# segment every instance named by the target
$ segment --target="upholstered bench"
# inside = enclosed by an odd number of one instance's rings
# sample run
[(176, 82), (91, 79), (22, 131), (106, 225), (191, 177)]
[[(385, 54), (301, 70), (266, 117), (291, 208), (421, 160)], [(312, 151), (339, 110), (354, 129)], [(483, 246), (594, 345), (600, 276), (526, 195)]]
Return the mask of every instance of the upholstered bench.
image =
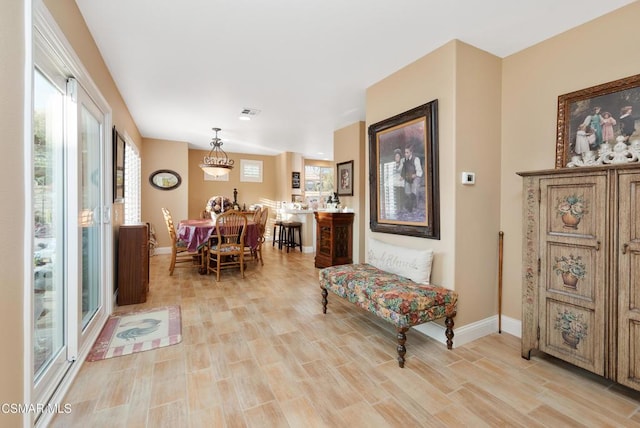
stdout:
[[(404, 368), (406, 333), (410, 327), (438, 319), (445, 318), (447, 348), (452, 350), (454, 318), (456, 314), (458, 294), (454, 291), (430, 284), (418, 283), (406, 277), (387, 271), (366, 263), (334, 266), (319, 270), (319, 278), (322, 296), (323, 314), (327, 312), (328, 290), (396, 326), (398, 344), (397, 349), (399, 366)], [(376, 245), (389, 251), (388, 244)], [(432, 253), (428, 253), (429, 274)], [(375, 256), (370, 255), (370, 259), (377, 260)]]

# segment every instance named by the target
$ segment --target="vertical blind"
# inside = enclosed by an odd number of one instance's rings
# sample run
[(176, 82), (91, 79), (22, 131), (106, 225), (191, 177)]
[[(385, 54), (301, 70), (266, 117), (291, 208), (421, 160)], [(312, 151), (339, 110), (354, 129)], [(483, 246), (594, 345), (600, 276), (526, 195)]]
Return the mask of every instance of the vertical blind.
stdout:
[(127, 143), (125, 147), (125, 179), (124, 216), (125, 224), (130, 224), (139, 223), (141, 219), (141, 160), (137, 149), (134, 145)]

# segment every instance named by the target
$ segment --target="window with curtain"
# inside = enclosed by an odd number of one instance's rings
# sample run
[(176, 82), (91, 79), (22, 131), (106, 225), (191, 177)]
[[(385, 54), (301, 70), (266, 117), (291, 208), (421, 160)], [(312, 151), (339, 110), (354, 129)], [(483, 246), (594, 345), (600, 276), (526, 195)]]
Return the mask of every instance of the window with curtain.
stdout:
[(141, 219), (141, 160), (137, 148), (133, 145), (127, 142), (125, 146), (125, 169), (124, 216), (125, 224), (139, 223)]

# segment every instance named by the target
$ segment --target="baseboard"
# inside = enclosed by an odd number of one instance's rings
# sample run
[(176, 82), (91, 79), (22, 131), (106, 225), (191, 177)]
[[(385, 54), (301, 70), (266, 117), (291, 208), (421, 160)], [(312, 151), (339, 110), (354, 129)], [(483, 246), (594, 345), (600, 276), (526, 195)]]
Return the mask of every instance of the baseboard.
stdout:
[[(498, 332), (498, 315), (456, 328), (454, 325), (454, 347), (458, 347), (490, 334)], [(425, 323), (412, 328), (441, 343), (446, 344), (445, 327), (435, 322)], [(518, 337), (522, 336), (520, 328), (521, 321), (502, 316), (502, 322), (501, 331)]]
[(521, 338), (521, 320), (517, 320), (503, 315), (502, 318), (502, 322), (501, 331), (510, 334), (519, 338)]

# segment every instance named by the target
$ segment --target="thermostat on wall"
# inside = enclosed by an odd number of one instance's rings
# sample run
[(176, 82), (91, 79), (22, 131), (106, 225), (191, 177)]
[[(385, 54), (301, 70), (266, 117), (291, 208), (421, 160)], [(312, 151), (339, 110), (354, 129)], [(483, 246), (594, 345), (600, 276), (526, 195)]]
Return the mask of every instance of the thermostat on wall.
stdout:
[(475, 184), (475, 173), (473, 172), (462, 172), (461, 182), (464, 184), (470, 185), (471, 184)]

